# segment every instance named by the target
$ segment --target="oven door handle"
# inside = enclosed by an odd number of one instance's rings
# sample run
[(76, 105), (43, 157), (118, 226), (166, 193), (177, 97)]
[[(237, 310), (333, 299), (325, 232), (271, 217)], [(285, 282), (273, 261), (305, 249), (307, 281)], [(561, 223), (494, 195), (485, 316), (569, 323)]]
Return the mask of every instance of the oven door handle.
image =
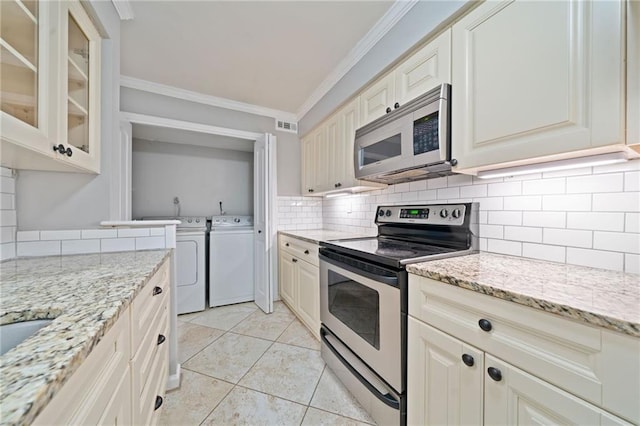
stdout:
[[(374, 281), (381, 282), (395, 287), (399, 287), (399, 280), (397, 275), (393, 276), (383, 276), (352, 265), (335, 260), (324, 255), (320, 253), (319, 256), (320, 260), (321, 260), (336, 266), (359, 275), (370, 279)], [(356, 261), (365, 265), (367, 265), (364, 262)], [(375, 266), (373, 268), (383, 269)]]
[[(330, 333), (322, 327), (320, 331), (321, 339), (346, 368), (374, 395), (381, 401), (388, 406), (399, 411), (400, 407), (400, 402), (390, 393), (383, 394), (380, 390), (373, 385), (357, 370), (352, 366), (334, 346), (326, 336)], [(329, 337), (334, 337), (330, 335)]]

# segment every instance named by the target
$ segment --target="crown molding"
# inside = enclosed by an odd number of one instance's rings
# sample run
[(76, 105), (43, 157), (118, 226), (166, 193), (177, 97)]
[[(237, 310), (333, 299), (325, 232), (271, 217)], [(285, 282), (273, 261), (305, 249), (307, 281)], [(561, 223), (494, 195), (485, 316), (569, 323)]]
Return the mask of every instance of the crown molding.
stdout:
[(132, 7), (130, 0), (111, 0), (121, 20), (130, 20), (134, 19), (134, 15)]
[(397, 0), (390, 8), (342, 60), (336, 67), (322, 82), (302, 105), (296, 114), (296, 121), (300, 121), (313, 107), (323, 97), (368, 53), (396, 24), (419, 0)]
[(294, 113), (269, 108), (205, 94), (149, 81), (128, 76), (120, 75), (120, 86), (162, 95), (198, 103), (242, 112), (284, 120), (286, 121), (297, 122), (296, 117)]

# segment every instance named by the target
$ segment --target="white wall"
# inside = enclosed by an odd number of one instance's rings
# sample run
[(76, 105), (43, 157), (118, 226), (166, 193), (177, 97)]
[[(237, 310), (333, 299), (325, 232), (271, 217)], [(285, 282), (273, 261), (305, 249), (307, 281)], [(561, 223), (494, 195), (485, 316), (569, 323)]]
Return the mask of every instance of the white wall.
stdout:
[(113, 144), (117, 142), (119, 137), (119, 96), (120, 52), (120, 20), (111, 1), (95, 1), (90, 2), (109, 37), (102, 42), (101, 95), (101, 175), (93, 175), (74, 173), (41, 172), (21, 170), (16, 181), (17, 224), (20, 230), (45, 229), (75, 229), (97, 227), (100, 221), (109, 219), (110, 205), (111, 154)]
[(253, 215), (253, 153), (188, 145), (156, 142), (134, 139), (133, 144), (132, 204), (133, 208), (132, 217), (137, 218), (148, 216), (173, 216), (174, 212), (173, 197), (178, 196), (181, 203), (181, 215), (190, 216), (209, 216), (219, 214), (219, 201), (223, 201), (223, 208), (228, 214), (243, 215)]
[(15, 196), (15, 180), (12, 169), (0, 167), (0, 261), (14, 258), (16, 254), (16, 221)]
[(277, 142), (277, 177), (278, 195), (300, 195), (301, 191), (300, 164), (300, 142), (297, 135), (283, 132), (275, 131), (275, 122), (273, 118), (215, 107), (134, 89), (123, 87), (121, 91), (121, 111), (131, 112), (211, 125), (245, 131), (276, 134)]
[(396, 185), (358, 196), (327, 199), (323, 201), (323, 228), (355, 232), (372, 230), (375, 226), (373, 222), (376, 205), (410, 204), (439, 202), (448, 203), (477, 201), (480, 205), (480, 249), (484, 251), (634, 273), (640, 273), (640, 159), (619, 165), (592, 167), (570, 171), (528, 175), (511, 178), (484, 180), (461, 175)]

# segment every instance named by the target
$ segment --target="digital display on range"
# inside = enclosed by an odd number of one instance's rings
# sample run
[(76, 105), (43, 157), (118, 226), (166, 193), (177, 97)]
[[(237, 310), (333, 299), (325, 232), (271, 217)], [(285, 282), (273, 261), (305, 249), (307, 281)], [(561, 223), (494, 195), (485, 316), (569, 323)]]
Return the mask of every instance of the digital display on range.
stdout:
[(420, 209), (401, 209), (400, 212), (400, 218), (428, 218), (429, 216), (429, 209), (427, 208), (424, 208)]

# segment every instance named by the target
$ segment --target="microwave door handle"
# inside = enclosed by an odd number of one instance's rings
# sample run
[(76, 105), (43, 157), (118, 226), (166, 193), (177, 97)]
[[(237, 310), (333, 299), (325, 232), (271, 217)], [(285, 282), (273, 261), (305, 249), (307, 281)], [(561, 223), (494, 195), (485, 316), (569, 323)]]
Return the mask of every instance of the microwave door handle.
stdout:
[(449, 107), (449, 100), (451, 96), (451, 92), (450, 85), (444, 83), (441, 88), (441, 91), (438, 103), (438, 138), (440, 157), (440, 161), (451, 161), (451, 140), (450, 135), (451, 129), (449, 121), (450, 110)]

